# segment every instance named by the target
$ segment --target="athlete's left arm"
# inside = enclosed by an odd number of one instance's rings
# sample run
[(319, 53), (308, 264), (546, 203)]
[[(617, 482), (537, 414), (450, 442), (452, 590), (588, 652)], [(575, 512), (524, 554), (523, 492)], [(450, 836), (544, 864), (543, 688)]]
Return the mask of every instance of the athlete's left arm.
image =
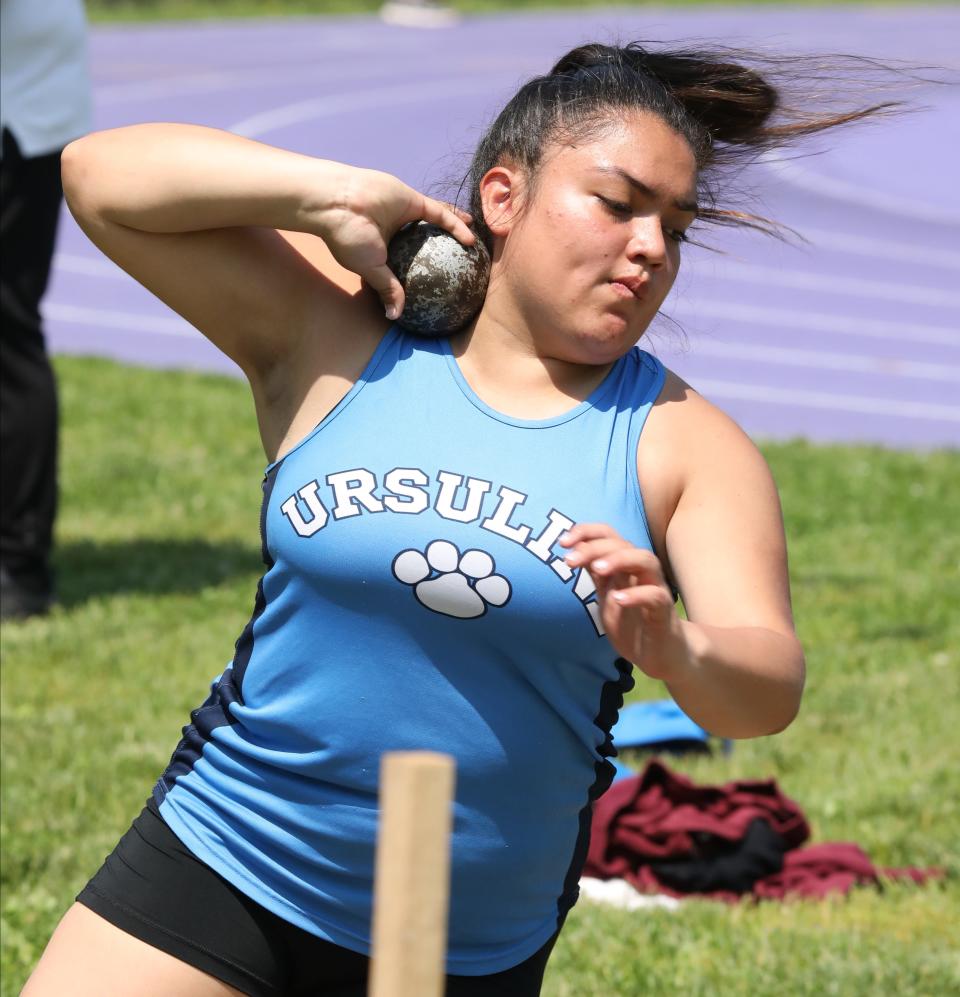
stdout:
[(733, 421), (684, 385), (685, 396), (672, 442), (684, 456), (682, 489), (665, 531), (665, 553), (685, 607), (687, 620), (679, 618), (659, 558), (626, 542), (605, 524), (577, 524), (564, 542), (577, 566), (587, 566), (596, 584), (607, 636), (617, 651), (650, 676), (664, 681), (677, 703), (696, 722), (716, 736), (744, 738), (778, 733), (790, 724), (798, 712), (805, 679), (804, 655), (794, 629), (790, 600), (786, 548), (779, 497), (770, 471), (761, 453)]

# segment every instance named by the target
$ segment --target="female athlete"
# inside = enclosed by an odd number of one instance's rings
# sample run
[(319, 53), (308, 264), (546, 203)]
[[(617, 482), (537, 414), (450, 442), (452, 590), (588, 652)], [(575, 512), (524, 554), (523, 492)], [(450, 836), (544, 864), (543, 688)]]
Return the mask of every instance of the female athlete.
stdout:
[[(776, 486), (758, 449), (733, 421), (638, 346), (676, 278), (692, 225), (764, 223), (725, 206), (723, 182), (736, 158), (873, 111), (783, 120), (779, 92), (765, 75), (726, 55), (594, 44), (577, 48), (515, 94), (482, 140), (470, 172), (470, 213), (423, 195), (387, 173), (319, 160), (195, 125), (147, 124), (92, 134), (71, 144), (62, 155), (64, 184), (71, 211), (94, 244), (237, 361), (250, 382), (267, 460), (261, 519), (264, 576), (232, 659), (196, 711), (146, 807), (60, 923), (24, 992), (30, 996), (363, 994), (368, 967), (379, 755), (388, 750), (433, 749), (457, 759), (446, 993), (527, 997), (539, 993), (546, 960), (576, 896), (594, 801), (612, 782), (611, 729), (635, 668), (660, 681), (689, 716), (718, 737), (751, 738), (782, 732), (799, 712), (805, 661), (792, 621), (784, 534)], [(386, 245), (400, 226), (419, 218), (440, 225), (465, 244), (484, 238), (494, 260), (486, 303), (466, 329), (438, 339), (418, 339), (397, 326), (404, 292), (386, 265)]]

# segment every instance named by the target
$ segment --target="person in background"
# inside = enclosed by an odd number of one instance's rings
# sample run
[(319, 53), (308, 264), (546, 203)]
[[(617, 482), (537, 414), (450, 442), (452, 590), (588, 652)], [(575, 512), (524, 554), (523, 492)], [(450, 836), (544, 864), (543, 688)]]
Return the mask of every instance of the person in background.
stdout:
[(91, 129), (91, 91), (87, 66), (85, 15), (82, 0), (3, 0), (0, 11), (0, 125), (3, 134), (0, 170), (0, 235), (3, 257), (0, 297), (2, 332), (0, 351), (0, 483), (0, 614), (4, 620), (46, 613), (54, 597), (53, 573), (50, 562), (57, 495), (58, 406), (55, 379), (46, 350), (39, 305), (48, 284), (62, 196), (59, 155), (66, 144)]

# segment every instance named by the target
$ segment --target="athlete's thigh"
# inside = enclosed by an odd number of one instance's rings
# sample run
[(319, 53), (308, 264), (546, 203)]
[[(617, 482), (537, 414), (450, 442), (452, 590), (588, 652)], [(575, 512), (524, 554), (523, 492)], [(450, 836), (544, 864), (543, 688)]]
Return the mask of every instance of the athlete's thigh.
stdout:
[(136, 997), (233, 997), (243, 992), (160, 950), (123, 931), (81, 904), (75, 902), (61, 920), (42, 957), (22, 992), (21, 997)]

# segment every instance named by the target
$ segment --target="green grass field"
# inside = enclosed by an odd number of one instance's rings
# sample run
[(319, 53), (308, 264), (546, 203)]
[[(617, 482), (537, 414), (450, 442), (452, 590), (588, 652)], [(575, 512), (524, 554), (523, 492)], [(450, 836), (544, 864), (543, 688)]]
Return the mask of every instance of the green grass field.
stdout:
[[(960, 685), (960, 452), (898, 453), (873, 448), (817, 447), (799, 442), (764, 446), (782, 489), (790, 542), (796, 615), (808, 656), (808, 684), (801, 716), (778, 737), (738, 742), (729, 757), (667, 760), (699, 782), (774, 777), (810, 818), (816, 841), (856, 841), (879, 866), (944, 865), (949, 879), (924, 886), (890, 884), (826, 901), (736, 906), (690, 901), (679, 910), (626, 913), (581, 904), (574, 910), (548, 969), (544, 997), (912, 995), (960, 995), (960, 959), (957, 948), (960, 747), (956, 734)], [(222, 669), (250, 612), (259, 571), (258, 515), (263, 461), (247, 388), (237, 381), (213, 376), (140, 370), (93, 359), (58, 358), (63, 410), (62, 505), (57, 534), (62, 603), (48, 619), (3, 625), (2, 722), (2, 996), (16, 994), (60, 915), (137, 813), (175, 745), (190, 710), (206, 696), (208, 680)], [(640, 680), (632, 698), (662, 698), (662, 685)]]
[[(172, 20), (203, 18), (368, 14), (377, 13), (383, 0), (87, 0), (86, 7), (93, 22)], [(726, 6), (748, 5), (778, 7), (783, 6), (783, 0), (661, 0), (652, 3), (609, 0), (447, 0), (450, 6), (466, 14), (478, 14), (530, 9), (556, 9), (569, 11), (586, 7), (658, 8), (702, 6)], [(845, 0), (847, 5), (872, 6), (931, 6), (930, 0)], [(833, 6), (832, 0), (792, 0), (791, 6)], [(953, 0), (939, 0), (944, 6)]]

